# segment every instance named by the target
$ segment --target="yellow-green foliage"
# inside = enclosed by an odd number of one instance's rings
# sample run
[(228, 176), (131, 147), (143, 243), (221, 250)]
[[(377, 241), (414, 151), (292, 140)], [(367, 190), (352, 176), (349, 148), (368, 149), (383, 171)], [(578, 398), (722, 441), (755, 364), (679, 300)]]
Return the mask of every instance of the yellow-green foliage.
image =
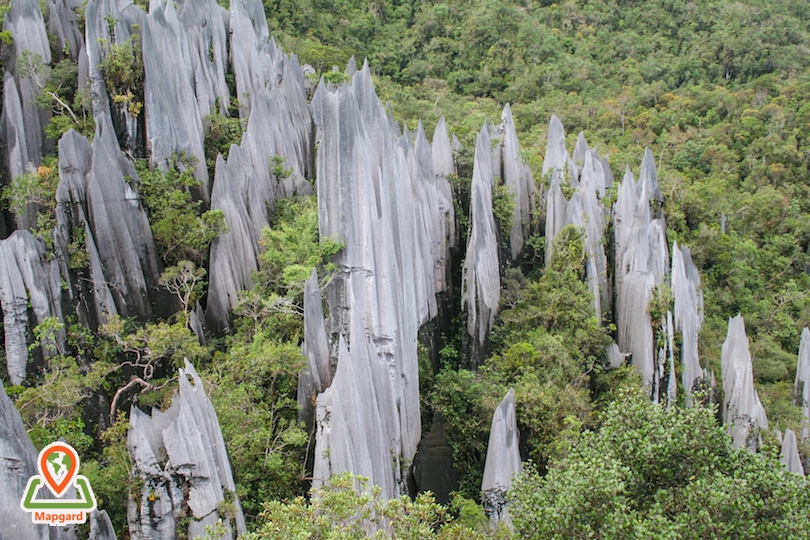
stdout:
[(455, 522), (446, 508), (436, 503), (431, 493), (422, 493), (415, 499), (405, 496), (389, 500), (381, 499), (378, 487), (368, 487), (367, 479), (346, 473), (332, 477), (322, 488), (312, 488), (308, 502), (303, 496), (287, 502), (273, 501), (266, 504), (261, 515), (262, 522), (256, 532), (248, 535), (245, 540), (286, 540), (290, 538), (303, 538), (327, 540), (358, 540), (367, 538), (411, 540), (464, 538), (473, 540), (485, 537), (480, 532)]

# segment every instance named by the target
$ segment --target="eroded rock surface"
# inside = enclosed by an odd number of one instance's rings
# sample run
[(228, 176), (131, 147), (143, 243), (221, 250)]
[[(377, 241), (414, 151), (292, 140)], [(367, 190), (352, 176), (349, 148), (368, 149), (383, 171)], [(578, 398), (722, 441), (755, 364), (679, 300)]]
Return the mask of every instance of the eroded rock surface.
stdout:
[(535, 209), (535, 187), (530, 168), (522, 159), (518, 140), (510, 105), (506, 104), (501, 116), (502, 123), (500, 130), (502, 134), (501, 149), (501, 177), (508, 192), (514, 198), (514, 205), (511, 229), (509, 235), (512, 260), (517, 260), (530, 233), (531, 212)]
[[(11, 34), (10, 60), (5, 61), (8, 70), (4, 76), (3, 114), (2, 119), (4, 140), (8, 149), (9, 179), (13, 179), (39, 165), (44, 150), (52, 150), (53, 146), (45, 139), (43, 130), (49, 118), (49, 113), (43, 110), (36, 101), (47, 82), (48, 73), (45, 68), (51, 61), (50, 47), (44, 20), (38, 0), (12, 0), (3, 22), (3, 29)], [(18, 226), (27, 227), (34, 224), (29, 213), (18, 219)]]
[(28, 436), (18, 411), (7, 395), (0, 381), (0, 537), (8, 539), (33, 540), (49, 540), (49, 527), (45, 525), (33, 525), (30, 513), (21, 512), (20, 503), (30, 477), (38, 473), (36, 462), (38, 453)]
[[(804, 328), (802, 332), (798, 358), (797, 370), (794, 389), (796, 398), (796, 404), (800, 406), (806, 421), (810, 423), (810, 329)], [(810, 428), (806, 428), (802, 430), (801, 437), (803, 439), (810, 437)]]
[(471, 188), (470, 218), (471, 224), (471, 232), (468, 239), (466, 255), (462, 272), (462, 306), (467, 312), (467, 332), (480, 345), (484, 344), (494, 324), (500, 297), (500, 281), (497, 238), (492, 206), (494, 181), (491, 157), (491, 141), (488, 126), (484, 126), (477, 136), (474, 167)]
[(337, 358), (337, 368), (331, 385), (317, 397), (317, 440), (315, 471), (316, 483), (325, 481), (331, 475), (345, 470), (370, 477), (371, 483), (382, 486), (385, 498), (404, 493), (404, 476), (400, 464), (412, 462), (421, 433), (418, 388), (417, 329), (438, 311), (435, 296), (446, 264), (449, 229), (430, 146), (420, 129), (413, 141), (409, 132), (401, 133), (376, 96), (367, 63), (359, 70), (350, 62), (351, 82), (338, 86), (321, 82), (313, 97), (312, 112), (319, 133), (317, 163), (319, 218), (320, 235), (341, 241), (345, 248), (334, 258), (338, 268), (325, 294), (329, 307), (326, 329), (332, 338), (331, 355)]
[(681, 350), (681, 361), (683, 365), (682, 383), (686, 393), (687, 404), (691, 403), (691, 396), (696, 384), (702, 378), (702, 369), (699, 361), (698, 348), (698, 339), (703, 320), (703, 295), (700, 286), (700, 275), (691, 258), (691, 254), (687, 246), (678, 246), (677, 241), (673, 247), (671, 285), (671, 289), (674, 300), (675, 329), (681, 332), (682, 339)]
[[(138, 177), (133, 163), (122, 154), (109, 116), (101, 113), (96, 120), (96, 130), (92, 147), (85, 138), (70, 129), (60, 140), (60, 183), (57, 189), (57, 217), (56, 244), (63, 275), (67, 276), (70, 295), (79, 306), (78, 311), (84, 322), (93, 328), (104, 321), (107, 313), (148, 320), (156, 313), (169, 315), (173, 302), (157, 286), (162, 269), (146, 213), (137, 192)], [(78, 269), (70, 269), (70, 243), (76, 241), (76, 231), (83, 232), (83, 240), (88, 257), (87, 267)]]
[[(28, 345), (31, 340), (33, 328), (47, 318), (52, 316), (62, 321), (61, 298), (61, 279), (57, 265), (46, 257), (44, 244), (26, 230), (17, 230), (6, 240), (0, 240), (0, 304), (2, 308), (5, 339), (5, 354), (9, 378), (12, 384), (20, 385), (26, 377), (29, 355)], [(64, 331), (59, 331), (56, 337), (57, 343), (43, 343), (40, 349), (43, 355), (48, 356), (53, 354), (64, 345)], [(33, 313), (33, 318), (29, 317), (29, 310)]]
[(786, 471), (802, 476), (806, 475), (803, 468), (801, 458), (798, 451), (797, 438), (793, 430), (787, 429), (783, 437), (780, 455), (780, 461), (784, 464)]
[(752, 361), (749, 349), (749, 342), (745, 332), (743, 317), (738, 315), (729, 320), (727, 337), (722, 347), (721, 356), (723, 387), (724, 392), (723, 417), (733, 441), (734, 448), (747, 447), (755, 451), (759, 447), (757, 429), (768, 429), (768, 420), (753, 383)]
[(507, 503), (507, 493), (511, 489), (513, 476), (522, 472), (522, 464), (519, 451), (519, 436), (516, 419), (514, 390), (510, 389), (494, 412), (492, 421), (482, 484), (482, 504), (487, 515), (494, 521), (503, 520), (509, 522)]
[(134, 406), (130, 414), (130, 428), (127, 438), (127, 445), (134, 464), (135, 474), (144, 485), (138, 500), (130, 499), (128, 512), (130, 536), (134, 539), (149, 539), (174, 540), (181, 513), (191, 518), (187, 532), (189, 539), (205, 533), (205, 526), (214, 524), (223, 517), (218, 514), (218, 505), (227, 500), (233, 502), (235, 513), (233, 520), (222, 520), (227, 531), (226, 538), (234, 538), (245, 531), (245, 522), (238, 499), (227, 453), (214, 408), (206, 394), (202, 381), (191, 364), (186, 361), (185, 368), (179, 370), (180, 388), (167, 411), (152, 410), (151, 418)]

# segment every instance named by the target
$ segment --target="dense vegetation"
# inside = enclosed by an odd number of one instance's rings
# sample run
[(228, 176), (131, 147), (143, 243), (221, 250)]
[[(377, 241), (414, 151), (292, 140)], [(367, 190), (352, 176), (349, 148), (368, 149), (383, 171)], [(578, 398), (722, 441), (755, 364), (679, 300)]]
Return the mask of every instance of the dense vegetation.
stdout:
[[(778, 470), (769, 439), (761, 456), (731, 450), (711, 408), (665, 410), (641, 401), (630, 389), (639, 382), (630, 369), (604, 370), (603, 350), (616, 330), (595, 320), (582, 265), (582, 232), (570, 227), (559, 237), (549, 266), (542, 266), (542, 235), (534, 237), (521, 267), (504, 269), (502, 303), (489, 357), (478, 370), (467, 369), (461, 313), (448, 314), (453, 330), (440, 337), (439, 369), (422, 362), (423, 418), (441, 412), (459, 476), (459, 492), (449, 510), (428, 497), (382, 502), (371, 493), (357, 495), (345, 477), (305, 498), (310, 433), (297, 421), (296, 378), (303, 361), (300, 354), (302, 284), (314, 266), (326, 271), (340, 244), (319, 240), (315, 199), (280, 200), (262, 242), (264, 250), (253, 290), (244, 292), (230, 336), (211, 336), (203, 347), (190, 330), (189, 313), (204, 297), (208, 248), (228, 224), (191, 197), (195, 187), (189, 167), (208, 166), (242, 136), (240, 121), (212, 113), (206, 120), (206, 164), (182, 163), (162, 174), (139, 167), (140, 191), (165, 267), (162, 284), (179, 302), (176, 316), (143, 324), (114, 317), (94, 333), (72, 320), (40, 324), (35, 339), (52, 344), (55, 332), (65, 330), (68, 344), (22, 386), (8, 388), (38, 448), (62, 435), (81, 452), (84, 471), (124, 539), (131, 465), (126, 449), (126, 405), (167, 407), (176, 384), (176, 368), (186, 356), (198, 366), (218, 413), (253, 538), (356, 538), (382, 521), (396, 538), (467, 538), (493, 534), (476, 508), (492, 412), (508, 387), (514, 387), (525, 454), (534, 464), (517, 486), (513, 503), (514, 522), (521, 537), (805, 538), (808, 534), (808, 486)], [(720, 350), (728, 318), (742, 312), (751, 341), (757, 387), (774, 427), (798, 429), (803, 421), (792, 394), (799, 334), (810, 322), (810, 170), (810, 6), (803, 0), (618, 1), (418, 0), (264, 0), (270, 31), (285, 47), (324, 75), (354, 56), (369, 59), (380, 98), (411, 128), (422, 118), (429, 134), (442, 114), (464, 145), (454, 182), (461, 236), (466, 234), (472, 140), (485, 119), (497, 124), (502, 105), (511, 102), (521, 142), (539, 188), (546, 126), (551, 112), (563, 119), (571, 147), (579, 130), (610, 160), (614, 173), (637, 166), (646, 145), (657, 158), (670, 240), (689, 244), (703, 281), (707, 313), (700, 344), (702, 361), (719, 373)], [(45, 67), (41, 59), (26, 57), (30, 73), (50, 73), (41, 104), (53, 113), (46, 133), (55, 139), (69, 128), (92, 135), (87, 89), (78, 88), (78, 66), (66, 59)], [(37, 212), (35, 233), (47, 241), (52, 227), (58, 171), (52, 155), (36, 171), (6, 182), (3, 207), (11, 213)], [(143, 82), (139, 43), (117, 45), (103, 65), (111, 92), (134, 117), (142, 112)], [(87, 263), (77, 234), (70, 266), (79, 272)], [(125, 387), (137, 394), (115, 401)], [(539, 234), (543, 209), (534, 218)]]

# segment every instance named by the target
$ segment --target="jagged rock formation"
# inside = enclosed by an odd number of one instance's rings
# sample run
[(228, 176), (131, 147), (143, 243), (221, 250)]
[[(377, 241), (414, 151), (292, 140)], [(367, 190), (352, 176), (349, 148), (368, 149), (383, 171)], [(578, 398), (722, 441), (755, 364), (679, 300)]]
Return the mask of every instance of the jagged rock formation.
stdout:
[(522, 464), (519, 452), (519, 436), (516, 419), (514, 390), (510, 388), (493, 415), (482, 484), (482, 504), (487, 515), (494, 521), (503, 520), (509, 522), (507, 503), (507, 493), (511, 488), (513, 476), (522, 472)]
[[(119, 46), (139, 40), (145, 17), (144, 11), (130, 0), (89, 0), (85, 7), (85, 44), (84, 53), (80, 53), (80, 63), (86, 55), (87, 67), (86, 82), (80, 73), (80, 84), (89, 86), (94, 116), (107, 113), (112, 121), (120, 144), (128, 152), (134, 151), (139, 142), (143, 140), (144, 134), (139, 118), (130, 111), (127, 101), (116, 102), (109, 92), (102, 67), (103, 60), (110, 54), (111, 47)], [(171, 66), (172, 72), (179, 67)], [(164, 53), (170, 54), (171, 50)]]
[(228, 532), (225, 538), (232, 538), (245, 531), (245, 523), (240, 504), (234, 492), (235, 486), (224, 442), (213, 406), (207, 396), (202, 381), (191, 364), (186, 361), (185, 369), (179, 369), (180, 388), (167, 411), (153, 410), (151, 418), (134, 406), (130, 414), (130, 428), (127, 439), (128, 448), (133, 461), (136, 475), (144, 484), (139, 500), (129, 499), (129, 528), (132, 539), (156, 539), (171, 540), (175, 538), (178, 519), (184, 515), (191, 518), (187, 532), (188, 539), (204, 534), (207, 526), (215, 524), (220, 518), (218, 507), (224, 501), (233, 501), (235, 518), (224, 523)]
[(703, 320), (703, 295), (700, 286), (700, 275), (691, 258), (691, 253), (686, 246), (679, 247), (677, 242), (673, 245), (671, 288), (674, 301), (675, 329), (681, 332), (682, 339), (681, 350), (681, 361), (683, 365), (682, 383), (686, 393), (686, 400), (687, 404), (691, 403), (691, 396), (697, 382), (702, 376), (702, 369), (700, 365), (698, 353), (698, 338)]
[[(552, 258), (554, 237), (567, 225), (575, 225), (583, 230), (586, 255), (586, 271), (593, 298), (595, 315), (598, 321), (610, 313), (611, 297), (607, 276), (607, 260), (603, 241), (606, 224), (606, 210), (600, 202), (608, 187), (612, 186), (612, 175), (608, 166), (595, 149), (590, 149), (583, 134), (579, 134), (573, 161), (565, 148), (565, 135), (562, 125), (556, 116), (552, 116), (543, 168), (543, 175), (550, 175), (551, 184), (546, 202), (546, 263)], [(569, 201), (563, 193), (563, 185), (575, 190)]]
[(477, 136), (474, 166), (471, 188), (470, 214), (471, 230), (467, 244), (467, 251), (462, 272), (462, 307), (467, 310), (467, 333), (472, 336), (479, 346), (485, 343), (494, 324), (500, 297), (500, 281), (497, 237), (492, 205), (494, 181), (489, 127), (485, 125)]
[(753, 384), (752, 360), (749, 349), (749, 342), (745, 332), (743, 317), (739, 315), (729, 320), (728, 333), (721, 352), (721, 363), (724, 395), (723, 410), (723, 417), (733, 441), (734, 448), (750, 447), (754, 451), (758, 446), (758, 440), (754, 438), (757, 429), (767, 429), (768, 425), (766, 414)]
[(112, 523), (105, 509), (100, 512), (97, 510), (90, 513), (88, 517), (90, 524), (90, 529), (89, 540), (117, 540)]
[[(613, 209), (615, 244), (615, 268), (614, 279), (617, 303), (616, 307), (619, 349), (623, 352), (632, 354), (632, 362), (641, 372), (644, 385), (649, 389), (654, 400), (658, 400), (663, 394), (662, 382), (666, 377), (665, 361), (656, 362), (654, 356), (654, 340), (648, 308), (654, 289), (664, 281), (670, 270), (670, 262), (663, 219), (652, 217), (658, 213), (656, 206), (660, 192), (651, 151), (647, 148), (642, 162), (640, 178), (637, 183), (628, 166), (618, 190), (618, 197)], [(666, 331), (666, 321), (662, 321), (662, 329)]]
[(614, 206), (615, 254), (616, 266), (615, 277), (617, 296), (621, 294), (621, 288), (625, 275), (632, 271), (651, 272), (656, 283), (660, 283), (669, 271), (669, 255), (666, 243), (665, 226), (662, 217), (656, 217), (659, 212), (656, 208), (660, 192), (651, 152), (646, 148), (641, 167), (641, 175), (637, 183), (628, 167), (619, 188), (617, 201)]
[[(794, 389), (797, 405), (801, 407), (806, 421), (810, 423), (810, 329), (804, 328), (802, 332), (798, 357), (798, 361)], [(803, 428), (801, 435), (802, 440), (810, 437), (810, 428)]]
[[(61, 262), (63, 275), (67, 276), (71, 297), (79, 303), (79, 314), (90, 327), (104, 320), (105, 314), (117, 313), (125, 317), (137, 317), (142, 320), (150, 319), (154, 312), (168, 314), (173, 304), (157, 288), (161, 267), (148, 220), (136, 190), (138, 177), (133, 164), (121, 153), (109, 116), (102, 113), (96, 119), (96, 130), (92, 148), (85, 138), (70, 129), (59, 142), (60, 183), (57, 189), (57, 222), (56, 243)], [(69, 270), (69, 245), (77, 231), (82, 231), (90, 265), (77, 275)]]
[(48, 0), (47, 18), (48, 22), (48, 32), (55, 37), (55, 51), (59, 59), (64, 58), (66, 50), (70, 59), (76, 61), (83, 47), (84, 37), (79, 28), (77, 16), (77, 9), (81, 8), (83, 4), (82, 0)]
[[(311, 178), (313, 171), (313, 127), (302, 70), (296, 56), (287, 56), (269, 35), (264, 9), (260, 0), (232, 0), (231, 5), (231, 52), (241, 118), (256, 117), (241, 145), (250, 150), (254, 171), (259, 177), (257, 181), (269, 192), (268, 204), (272, 204), (274, 196), (287, 197), (295, 193), (308, 194), (313, 192), (305, 178)], [(271, 178), (269, 160), (273, 155), (285, 159), (284, 167), (292, 169), (292, 174), (287, 179)]]
[(38, 473), (36, 462), (38, 453), (28, 436), (18, 411), (7, 395), (0, 381), (0, 538), (28, 540), (47, 540), (49, 536), (49, 527), (45, 525), (33, 525), (30, 514), (21, 511), (20, 503), (30, 477)]
[(4, 109), (5, 139), (8, 149), (10, 179), (26, 172), (30, 165), (35, 166), (39, 164), (45, 144), (43, 129), (48, 119), (48, 114), (41, 109), (36, 100), (47, 81), (47, 75), (42, 67), (51, 63), (51, 52), (44, 20), (38, 0), (12, 0), (9, 5), (9, 12), (5, 15), (3, 29), (11, 33), (13, 46), (11, 53), (11, 61), (7, 63), (9, 69), (4, 78)]
[[(454, 148), (448, 133), (446, 122), (443, 115), (439, 120), (433, 134), (431, 149), (436, 190), (440, 193), (439, 206), (439, 211), (444, 220), (440, 225), (445, 231), (437, 248), (439, 253), (448, 253), (450, 249), (456, 245), (457, 237), (455, 211), (452, 187), (448, 180), (448, 176), (455, 173)], [(441, 257), (436, 268), (436, 282), (437, 292), (443, 291), (450, 280), (449, 273), (450, 269), (447, 257)]]
[[(261, 231), (268, 226), (268, 216), (276, 199), (293, 195), (310, 195), (314, 191), (307, 178), (313, 177), (313, 123), (306, 97), (307, 93), (301, 69), (295, 56), (288, 56), (269, 38), (262, 4), (254, 0), (234, 0), (231, 5), (231, 53), (242, 117), (247, 119), (247, 126), (240, 145), (231, 147), (227, 161), (217, 159), (211, 203), (212, 209), (223, 209), (230, 232), (216, 239), (211, 247), (210, 282), (206, 319), (210, 326), (221, 329), (228, 327), (231, 310), (236, 306), (239, 292), (251, 286), (250, 273), (257, 268)], [(281, 158), (280, 168), (291, 171), (289, 176), (276, 178), (272, 159)]]
[(546, 246), (546, 264), (550, 261), (552, 253), (553, 239), (567, 224), (567, 213), (568, 201), (563, 194), (562, 187), (564, 182), (570, 183), (575, 182), (574, 165), (566, 149), (566, 145), (564, 127), (556, 115), (552, 115), (549, 126), (546, 150), (542, 171), (544, 179), (549, 181), (550, 185), (546, 200), (546, 212), (545, 235), (547, 239)]
[(258, 269), (259, 235), (262, 228), (268, 225), (266, 209), (262, 203), (255, 209), (256, 216), (252, 216), (247, 205), (248, 201), (262, 201), (250, 191), (256, 186), (251, 181), (251, 170), (244, 150), (234, 144), (230, 151), (230, 158), (227, 163), (221, 155), (217, 157), (212, 198), (212, 209), (223, 211), (228, 232), (216, 238), (211, 245), (209, 271), (210, 279), (206, 317), (210, 324), (216, 327), (227, 327), (231, 310), (237, 305), (239, 292), (251, 287), (251, 274)]
[(357, 72), (352, 61), (346, 71), (353, 79), (340, 87), (322, 81), (312, 100), (313, 116), (319, 131), (319, 150), (317, 155), (319, 220), (320, 237), (336, 238), (346, 246), (335, 258), (338, 269), (326, 291), (329, 308), (328, 333), (337, 337), (337, 368), (331, 386), (317, 397), (317, 443), (314, 475), (318, 484), (337, 472), (350, 471), (370, 477), (370, 483), (380, 485), (386, 498), (404, 492), (402, 467), (413, 459), (421, 432), (418, 394), (417, 333), (420, 325), (436, 314), (437, 275), (446, 264), (447, 253), (440, 251), (447, 241), (446, 214), (442, 209), (430, 148), (420, 130), (416, 135), (416, 149), (409, 133), (401, 134), (377, 98), (367, 63)]
[(313, 269), (312, 274), (305, 284), (304, 293), (304, 339), (302, 345), (302, 355), (309, 360), (299, 377), (297, 396), (299, 407), (299, 418), (310, 421), (313, 416), (315, 397), (331, 385), (333, 376), (328, 341), (324, 321), (324, 316), (317, 272)]
[(647, 388), (651, 388), (656, 369), (654, 357), (654, 339), (652, 327), (652, 323), (648, 309), (655, 283), (653, 274), (645, 272), (631, 272), (625, 276), (624, 285), (617, 300), (618, 305), (622, 307), (618, 321), (618, 344), (620, 351), (632, 355), (631, 362), (641, 375), (643, 384)]
[(383, 495), (389, 498), (401, 493), (400, 485), (403, 481), (400, 419), (397, 410), (392, 382), (386, 365), (381, 362), (375, 345), (366, 333), (359, 309), (352, 309), (352, 347), (350, 351), (343, 336), (339, 338), (338, 364), (332, 383), (317, 399), (316, 421), (317, 427), (313, 486), (317, 486), (327, 481), (332, 475), (347, 471), (370, 478), (372, 484), (380, 486)]
[(805, 475), (798, 449), (796, 434), (792, 430), (787, 429), (783, 437), (780, 455), (780, 460), (784, 465), (787, 471), (796, 474), (803, 476)]
[[(61, 280), (57, 265), (45, 256), (45, 245), (28, 231), (18, 230), (5, 240), (0, 240), (0, 304), (2, 308), (5, 339), (5, 354), (9, 378), (12, 384), (20, 385), (26, 377), (29, 354), (28, 346), (32, 329), (48, 317), (56, 317), (62, 321), (61, 298)], [(60, 331), (56, 336), (57, 344), (43, 344), (40, 348), (42, 354), (48, 356), (56, 352), (53, 348), (63, 346), (64, 332)], [(29, 320), (29, 307), (33, 314), (33, 320)]]
[(499, 130), (502, 134), (502, 139), (499, 146), (501, 166), (500, 175), (509, 193), (514, 199), (515, 203), (513, 213), (511, 230), (509, 235), (512, 260), (517, 260), (530, 233), (530, 227), (531, 213), (535, 207), (534, 195), (535, 191), (534, 181), (529, 166), (522, 160), (516, 131), (510, 105), (506, 104), (501, 116), (502, 124)]
[[(446, 173), (435, 171), (431, 145), (426, 136), (420, 120), (415, 136), (413, 152), (409, 154), (411, 169), (418, 172), (424, 202), (431, 201), (433, 208), (423, 214), (424, 224), (430, 243), (430, 259), (433, 263), (434, 275), (433, 287), (436, 293), (444, 291), (449, 281), (449, 251), (455, 244), (455, 221), (452, 188), (446, 178)], [(430, 317), (435, 316), (437, 308), (434, 295), (430, 297)], [(445, 134), (434, 132), (434, 142)], [(449, 144), (449, 137), (440, 145), (445, 149)]]
[[(203, 117), (211, 112), (212, 100), (221, 99), (228, 103), (227, 88), (224, 83), (225, 26), (220, 7), (214, 2), (191, 1), (176, 7), (174, 1), (152, 0), (148, 15), (144, 16), (142, 37), (145, 80), (144, 88), (146, 127), (151, 163), (164, 169), (171, 164), (173, 157), (182, 154), (193, 159), (194, 177), (200, 184), (199, 194), (206, 202), (210, 193), (208, 174), (205, 165)], [(183, 23), (176, 9), (183, 9)], [(204, 16), (203, 8), (214, 9)], [(209, 55), (209, 45), (213, 50), (213, 55)], [(215, 84), (220, 77), (222, 86)], [(219, 78), (215, 69), (219, 67)], [(192, 32), (186, 31), (187, 24)]]

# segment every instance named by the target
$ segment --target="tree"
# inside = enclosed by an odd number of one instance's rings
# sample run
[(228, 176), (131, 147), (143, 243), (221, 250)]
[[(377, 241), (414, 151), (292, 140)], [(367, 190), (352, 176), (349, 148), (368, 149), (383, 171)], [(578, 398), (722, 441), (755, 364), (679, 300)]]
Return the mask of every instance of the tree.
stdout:
[(381, 499), (379, 487), (367, 487), (367, 479), (345, 473), (331, 478), (328, 484), (311, 490), (309, 502), (301, 496), (289, 502), (272, 501), (266, 504), (262, 516), (263, 522), (256, 532), (248, 535), (245, 540), (285, 540), (291, 538), (308, 538), (313, 540), (383, 538), (407, 540), (466, 538), (473, 540), (485, 538), (483, 534), (454, 521), (445, 507), (437, 504), (431, 493), (424, 493), (412, 499), (406, 495), (390, 500)]
[(175, 265), (184, 260), (199, 264), (204, 263), (208, 255), (208, 249), (212, 241), (218, 236), (228, 231), (222, 210), (201, 210), (202, 201), (192, 199), (191, 189), (199, 186), (199, 182), (194, 179), (192, 164), (184, 163), (182, 158), (178, 158), (176, 162), (165, 171), (149, 171), (144, 163), (139, 163), (139, 193), (148, 212), (151, 229), (159, 252), (163, 260), (170, 265)]
[(510, 511), (521, 538), (775, 538), (806, 538), (810, 531), (810, 493), (807, 479), (786, 472), (774, 453), (754, 454), (745, 449), (734, 450), (724, 429), (717, 424), (714, 408), (698, 406), (688, 409), (653, 404), (636, 388), (623, 390), (606, 411), (604, 422), (598, 431), (587, 431), (570, 436), (550, 464), (546, 477), (541, 477), (535, 469), (529, 469), (514, 483)]

